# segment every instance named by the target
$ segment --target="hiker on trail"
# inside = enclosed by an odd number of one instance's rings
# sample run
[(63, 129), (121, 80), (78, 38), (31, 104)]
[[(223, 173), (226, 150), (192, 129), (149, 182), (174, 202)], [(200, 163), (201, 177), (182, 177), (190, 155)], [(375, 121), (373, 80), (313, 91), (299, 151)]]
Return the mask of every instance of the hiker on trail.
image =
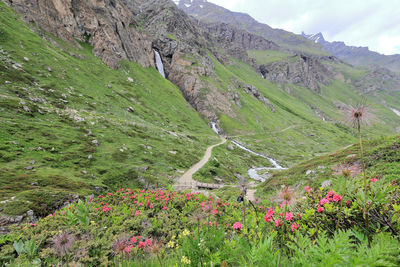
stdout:
[(242, 194), (241, 193), (237, 199), (237, 202), (240, 202), (238, 203), (243, 202), (244, 199)]

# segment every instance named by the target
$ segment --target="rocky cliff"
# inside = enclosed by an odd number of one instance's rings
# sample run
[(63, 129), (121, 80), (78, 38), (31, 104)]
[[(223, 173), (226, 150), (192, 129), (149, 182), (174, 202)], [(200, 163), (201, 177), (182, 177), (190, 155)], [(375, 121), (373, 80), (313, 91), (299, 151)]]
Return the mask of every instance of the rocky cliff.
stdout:
[(102, 0), (90, 0), (86, 1), (68, 0), (3, 0), (7, 3), (11, 5), (16, 11), (22, 15), (23, 20), (34, 25), (38, 28), (44, 30), (61, 39), (66, 40), (79, 45), (75, 40), (83, 42), (88, 42), (93, 48), (93, 53), (100, 58), (110, 67), (115, 69), (119, 67), (119, 61), (125, 59), (137, 62), (143, 66), (154, 66), (154, 55), (152, 49), (152, 40), (144, 33), (136, 29), (132, 26), (137, 24), (129, 10), (120, 1)]
[(293, 55), (295, 56), (288, 57), (287, 60), (274, 62), (270, 64), (260, 66), (260, 70), (264, 77), (270, 81), (276, 83), (289, 83), (307, 87), (318, 93), (322, 85), (328, 85), (331, 78), (335, 77), (335, 73), (329, 69), (316, 58), (303, 55)]
[[(217, 44), (224, 49), (229, 56), (236, 58), (251, 65), (256, 68), (256, 64), (254, 60), (253, 60), (248, 57), (247, 50), (282, 50), (279, 46), (273, 42), (266, 39), (258, 35), (247, 32), (249, 31), (242, 30), (229, 24), (223, 23), (203, 23), (199, 21), (198, 23), (211, 35), (213, 42)], [(222, 62), (226, 63), (230, 60), (225, 59), (221, 59)]]
[(38, 31), (42, 29), (59, 38), (79, 46), (79, 42), (87, 42), (92, 46), (94, 55), (100, 58), (110, 67), (114, 69), (118, 68), (121, 60), (128, 60), (137, 62), (145, 67), (151, 66), (155, 68), (154, 49), (160, 52), (164, 65), (166, 76), (170, 81), (178, 85), (186, 99), (196, 110), (209, 119), (216, 119), (218, 112), (233, 115), (229, 98), (214, 87), (205, 83), (200, 77), (213, 75), (213, 63), (208, 54), (211, 48), (210, 41), (212, 39), (208, 33), (198, 26), (182, 11), (178, 9), (174, 3), (168, 0), (122, 0), (118, 1), (110, 0), (91, 0), (87, 1), (67, 0), (39, 0), (35, 1), (21, 0), (3, 0), (22, 15), (23, 20), (29, 23)]
[(386, 68), (378, 68), (371, 71), (366, 75), (354, 82), (354, 86), (364, 93), (368, 94), (377, 91), (400, 91), (400, 77)]

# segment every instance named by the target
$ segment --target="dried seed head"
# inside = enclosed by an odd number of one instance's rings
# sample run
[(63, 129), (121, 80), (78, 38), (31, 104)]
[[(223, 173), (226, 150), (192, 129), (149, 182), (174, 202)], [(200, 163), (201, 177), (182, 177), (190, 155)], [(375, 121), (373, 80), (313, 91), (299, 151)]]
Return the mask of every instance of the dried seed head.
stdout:
[(75, 237), (71, 234), (65, 233), (61, 233), (61, 234), (55, 237), (53, 241), (53, 244), (54, 248), (59, 255), (60, 256), (62, 257), (71, 251), (75, 243)]

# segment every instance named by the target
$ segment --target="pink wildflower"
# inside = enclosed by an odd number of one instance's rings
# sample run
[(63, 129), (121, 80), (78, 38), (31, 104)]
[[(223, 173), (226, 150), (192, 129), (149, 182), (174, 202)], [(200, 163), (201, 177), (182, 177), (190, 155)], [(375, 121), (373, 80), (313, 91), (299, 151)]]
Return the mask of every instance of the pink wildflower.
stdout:
[(298, 229), (299, 228), (299, 224), (298, 226), (294, 221), (293, 224), (291, 226), (291, 231), (294, 232), (294, 230)]
[(336, 194), (333, 196), (333, 200), (336, 202), (340, 202), (342, 200), (342, 196), (337, 194)]
[(318, 206), (317, 212), (320, 213), (324, 211), (324, 208), (320, 206)]
[(165, 206), (164, 205), (163, 210), (167, 210), (167, 206)]
[(325, 198), (323, 199), (321, 199), (320, 204), (321, 205), (328, 204), (329, 202), (329, 200)]
[(351, 201), (346, 201), (346, 206), (349, 207), (351, 206)]
[(330, 197), (334, 195), (334, 191), (332, 190), (328, 192), (328, 197)]
[(291, 221), (293, 217), (293, 214), (289, 212), (287, 212), (285, 217), (287, 221)]
[(106, 213), (110, 211), (110, 207), (109, 209), (106, 205), (102, 207), (103, 214), (104, 213)]
[(236, 230), (241, 230), (242, 228), (242, 224), (240, 222), (236, 222), (233, 224), (233, 228)]
[(375, 183), (379, 180), (377, 178), (373, 178), (369, 180), (373, 183)]
[(279, 220), (275, 220), (275, 226), (278, 227), (283, 224), (281, 222), (280, 220)]
[(123, 251), (125, 252), (123, 253), (128, 253), (126, 254), (130, 253), (130, 251), (133, 247), (134, 246), (130, 245), (126, 247), (125, 247)]
[(31, 225), (29, 226), (35, 227), (38, 225), (33, 223), (32, 223), (28, 223)]
[(145, 248), (146, 247), (146, 243), (142, 241), (140, 241), (138, 245), (139, 248)]
[(215, 209), (211, 211), (211, 214), (214, 215), (218, 213), (218, 211), (219, 210)]
[(140, 213), (137, 209), (134, 216), (135, 216), (135, 217), (140, 215)]
[(130, 239), (131, 243), (133, 243), (133, 244), (137, 242), (137, 238), (134, 236)]
[(309, 186), (306, 186), (304, 189), (305, 192), (309, 192), (310, 188)]

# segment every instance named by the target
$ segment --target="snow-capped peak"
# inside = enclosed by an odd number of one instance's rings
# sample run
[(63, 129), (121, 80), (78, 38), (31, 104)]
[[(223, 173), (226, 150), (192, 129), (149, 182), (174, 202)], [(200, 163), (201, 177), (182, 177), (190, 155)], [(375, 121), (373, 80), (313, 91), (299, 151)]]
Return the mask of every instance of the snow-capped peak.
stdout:
[(196, 5), (200, 5), (201, 8), (205, 7), (201, 4), (207, 3), (207, 0), (171, 0), (178, 6), (184, 6), (189, 7), (193, 4)]
[(316, 34), (306, 34), (303, 32), (302, 31), (302, 36), (303, 36), (315, 42), (316, 43), (320, 43), (325, 41), (325, 40), (321, 32), (320, 32)]

